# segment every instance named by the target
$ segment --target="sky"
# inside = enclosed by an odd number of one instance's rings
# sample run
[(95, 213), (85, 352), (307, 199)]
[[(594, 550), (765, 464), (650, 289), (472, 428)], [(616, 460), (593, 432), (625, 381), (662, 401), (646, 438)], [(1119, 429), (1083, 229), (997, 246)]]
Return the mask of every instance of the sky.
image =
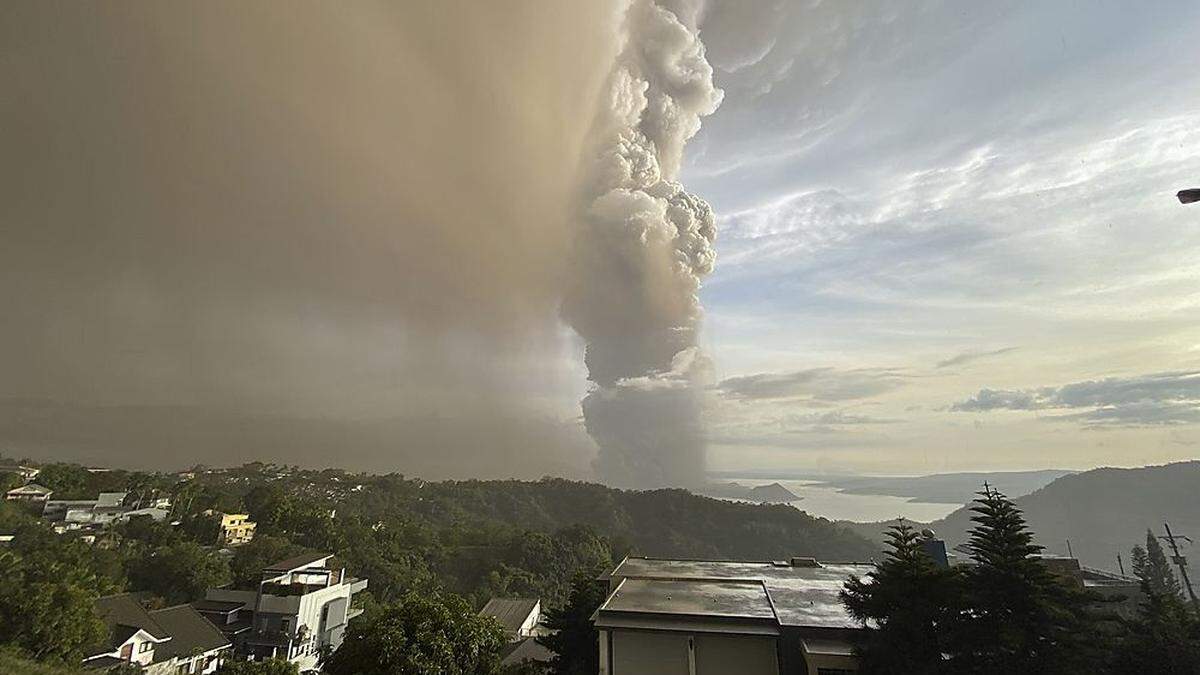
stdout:
[[(586, 346), (562, 315), (563, 289), (578, 285), (578, 203), (598, 129), (624, 103), (608, 95), (630, 39), (661, 39), (628, 28), (625, 1), (445, 3), (362, 2), (350, 13), (321, 2), (294, 2), (287, 13), (231, 2), (89, 6), (17, 1), (0, 8), (0, 248), (0, 453), (155, 468), (261, 460), (444, 477), (565, 475), (590, 479), (597, 450), (585, 430), (579, 402), (597, 387), (585, 364)], [(700, 129), (673, 129), (657, 161), (716, 214), (716, 264), (700, 286), (700, 421), (710, 470), (897, 473), (1142, 465), (1200, 456), (1200, 205), (1180, 206), (1173, 193), (1200, 184), (1199, 6), (1193, 2), (841, 2), (809, 0), (634, 0), (673, 12), (690, 57), (677, 75), (705, 86)]]
[(703, 289), (707, 345), (718, 371), (710, 465), (724, 469), (771, 463), (814, 471), (936, 472), (970, 469), (1065, 468), (1159, 463), (1198, 456), (1200, 445), (1200, 211), (1179, 205), (1173, 193), (1200, 181), (1200, 88), (1190, 85), (1200, 67), (1200, 51), (1193, 47), (1200, 21), (1197, 3), (1043, 2), (960, 3), (950, 2), (755, 2), (714, 7), (701, 29), (725, 101), (690, 145), (684, 179), (719, 214), (718, 265)]

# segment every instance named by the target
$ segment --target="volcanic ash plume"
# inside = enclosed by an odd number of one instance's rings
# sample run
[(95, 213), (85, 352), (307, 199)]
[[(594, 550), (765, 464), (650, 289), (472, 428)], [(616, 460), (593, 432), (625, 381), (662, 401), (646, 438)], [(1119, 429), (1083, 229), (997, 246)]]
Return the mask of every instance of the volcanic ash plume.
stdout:
[(628, 9), (623, 27), (625, 42), (608, 80), (606, 97), (591, 136), (593, 158), (583, 195), (573, 283), (564, 302), (563, 316), (587, 342), (586, 361), (594, 387), (582, 404), (587, 429), (600, 447), (597, 468), (601, 479), (611, 484), (638, 487), (698, 485), (703, 479), (704, 447), (699, 422), (699, 386), (705, 378), (707, 359), (697, 350), (696, 339), (702, 312), (697, 296), (701, 279), (713, 270), (715, 228), (712, 210), (705, 201), (687, 191), (676, 181), (685, 144), (700, 128), (700, 118), (716, 110), (723, 93), (713, 85), (711, 68), (694, 24), (696, 11), (651, 0), (635, 0)]

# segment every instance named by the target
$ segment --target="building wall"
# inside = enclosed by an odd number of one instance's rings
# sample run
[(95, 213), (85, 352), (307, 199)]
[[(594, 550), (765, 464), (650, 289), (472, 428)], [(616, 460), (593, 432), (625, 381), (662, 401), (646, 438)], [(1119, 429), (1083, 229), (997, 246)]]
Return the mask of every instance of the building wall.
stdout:
[[(607, 675), (779, 675), (777, 640), (773, 637), (654, 631), (615, 630), (604, 632), (601, 638), (601, 673)], [(610, 640), (612, 663), (608, 663), (607, 645)]]
[(221, 514), (221, 542), (226, 545), (236, 545), (246, 543), (253, 539), (256, 523), (248, 520), (249, 516), (245, 514)]
[(537, 630), (541, 616), (540, 599), (535, 605), (534, 609), (525, 619), (518, 630), (518, 636), (523, 637), (529, 637), (534, 635), (538, 632)]
[(689, 658), (689, 635), (680, 633), (614, 630), (610, 632), (612, 660), (610, 675), (690, 675)]
[(298, 665), (301, 671), (316, 667), (320, 648), (327, 645), (334, 649), (341, 645), (351, 593), (351, 585), (346, 582), (299, 596), (279, 597), (264, 595), (259, 600), (260, 614), (255, 618), (256, 627), (269, 611), (271, 618), (286, 616), (290, 619), (290, 632), (296, 635), (301, 627), (307, 627), (306, 640), (295, 640), (286, 658)]
[(701, 634), (694, 637), (696, 668), (696, 675), (721, 675), (735, 673), (744, 673), (748, 675), (778, 675), (777, 639), (769, 637), (705, 634)]

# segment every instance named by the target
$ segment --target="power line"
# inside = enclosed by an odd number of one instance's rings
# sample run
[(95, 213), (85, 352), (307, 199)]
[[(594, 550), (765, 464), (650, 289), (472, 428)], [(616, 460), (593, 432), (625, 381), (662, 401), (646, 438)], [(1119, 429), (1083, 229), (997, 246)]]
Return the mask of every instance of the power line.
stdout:
[(1184, 535), (1174, 535), (1171, 531), (1168, 523), (1164, 523), (1164, 527), (1167, 535), (1157, 537), (1168, 542), (1174, 554), (1173, 561), (1177, 566), (1192, 603), (1197, 610), (1200, 611), (1200, 600), (1198, 600), (1187, 573), (1187, 565), (1186, 558), (1180, 553), (1177, 541), (1182, 540), (1190, 544), (1193, 543), (1191, 539)]

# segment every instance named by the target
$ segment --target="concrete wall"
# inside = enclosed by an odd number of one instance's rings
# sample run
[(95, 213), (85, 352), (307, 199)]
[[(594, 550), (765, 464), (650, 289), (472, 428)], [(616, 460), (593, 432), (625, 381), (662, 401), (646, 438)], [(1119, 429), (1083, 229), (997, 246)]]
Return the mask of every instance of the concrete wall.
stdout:
[[(660, 631), (613, 630), (601, 636), (601, 673), (612, 675), (779, 675), (777, 641), (774, 637), (709, 634), (694, 634)], [(611, 640), (612, 663), (608, 664), (607, 644)]]
[(857, 658), (852, 656), (836, 655), (818, 655), (806, 654), (805, 658), (808, 665), (808, 675), (819, 675), (820, 669), (827, 669), (844, 670), (852, 672), (857, 672), (859, 668), (859, 662)]
[(694, 637), (696, 668), (696, 675), (719, 675), (737, 673), (744, 673), (748, 675), (778, 675), (777, 639), (769, 637), (705, 634), (701, 634)]
[(691, 675), (689, 664), (689, 636), (685, 634), (661, 632), (623, 631), (612, 631), (610, 635), (612, 656), (611, 675)]

